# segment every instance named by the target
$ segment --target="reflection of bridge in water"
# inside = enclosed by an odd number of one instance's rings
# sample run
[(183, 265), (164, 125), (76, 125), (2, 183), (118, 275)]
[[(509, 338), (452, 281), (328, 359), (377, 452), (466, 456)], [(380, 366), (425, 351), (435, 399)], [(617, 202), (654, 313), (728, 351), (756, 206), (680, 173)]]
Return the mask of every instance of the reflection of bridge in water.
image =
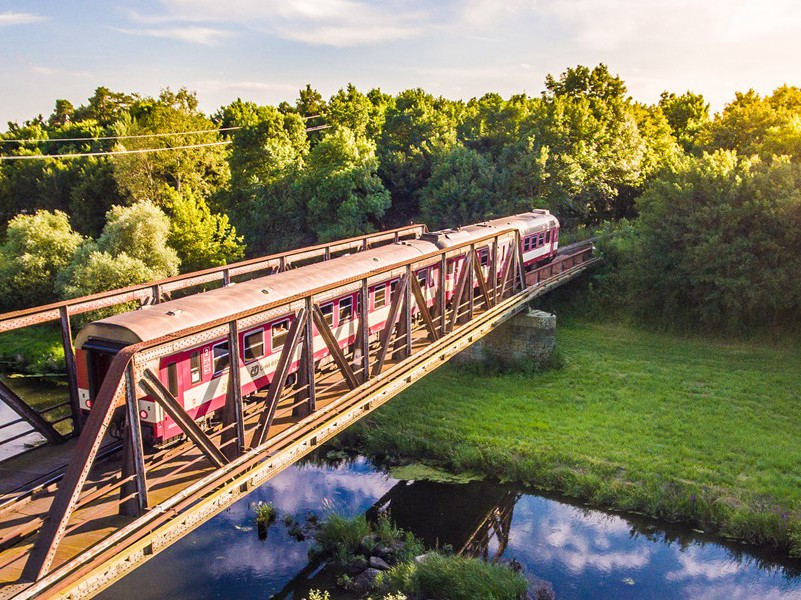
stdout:
[[(514, 507), (520, 497), (520, 491), (489, 482), (473, 482), (457, 485), (418, 480), (398, 482), (367, 511), (367, 519), (374, 520), (380, 513), (387, 512), (398, 527), (412, 533), (423, 541), (425, 548), (451, 548), (458, 554), (482, 559), (489, 562), (498, 562), (508, 546)], [(311, 562), (271, 598), (278, 599), (303, 598), (311, 589), (335, 589), (338, 571), (315, 562)]]
[(367, 515), (372, 518), (380, 512), (387, 510), (398, 527), (410, 531), (422, 540), (427, 548), (438, 548), (449, 547), (460, 554), (495, 562), (502, 556), (508, 544), (514, 506), (519, 498), (520, 493), (492, 483), (475, 482), (459, 485), (457, 489), (434, 482), (422, 481), (400, 482), (375, 503)]

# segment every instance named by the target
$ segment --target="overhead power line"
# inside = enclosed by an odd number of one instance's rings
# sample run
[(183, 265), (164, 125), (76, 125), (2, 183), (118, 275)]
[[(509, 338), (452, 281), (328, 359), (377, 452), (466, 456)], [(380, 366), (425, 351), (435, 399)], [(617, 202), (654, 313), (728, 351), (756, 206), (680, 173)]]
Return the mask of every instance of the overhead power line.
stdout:
[(105, 136), (74, 138), (58, 138), (36, 139), (0, 139), (0, 143), (43, 143), (54, 142), (77, 141), (82, 141), (86, 142), (104, 140), (112, 140), (135, 139), (158, 137), (166, 137), (197, 134), (222, 132), (243, 129), (238, 126), (236, 127), (230, 127), (215, 129), (196, 130), (192, 131), (176, 132), (145, 134), (114, 136)]
[[(44, 154), (0, 156), (0, 161), (56, 159), (85, 157), (112, 156), (131, 154), (140, 154), (218, 146), (233, 144), (232, 139), (214, 142), (167, 147), (124, 150), (58, 154)], [(306, 133), (327, 129), (332, 126), (328, 124), (305, 128)], [(152, 134), (155, 136), (180, 135), (200, 132), (184, 132), (178, 133)], [(207, 131), (219, 131), (239, 129), (244, 127), (231, 127), (227, 128)], [(95, 139), (123, 139), (124, 135), (117, 138), (92, 138)], [(139, 137), (152, 137), (150, 136), (127, 136), (132, 138)], [(52, 140), (41, 140), (44, 141), (56, 141), (57, 137)], [(77, 138), (81, 140), (87, 140), (90, 138)], [(60, 140), (69, 140), (69, 138), (60, 138)]]
[[(232, 131), (243, 129), (242, 125), (221, 128), (176, 132), (112, 136), (80, 137), (64, 138), (28, 139), (22, 138), (4, 139), (0, 139), (0, 143), (20, 143), (41, 144), (51, 142), (73, 142), (71, 141), (83, 142), (109, 140), (138, 139), (156, 137), (166, 137)], [(319, 114), (302, 117), (305, 120), (321, 117), (324, 115)], [(325, 126), (319, 126), (307, 129), (307, 131), (315, 131)]]
[(157, 148), (136, 149), (104, 152), (70, 153), (65, 154), (29, 155), (0, 156), (0, 161), (20, 160), (55, 159), (102, 156), (112, 156), (130, 154), (139, 154), (208, 147), (227, 145), (233, 142), (229, 140), (216, 142), (169, 147)]

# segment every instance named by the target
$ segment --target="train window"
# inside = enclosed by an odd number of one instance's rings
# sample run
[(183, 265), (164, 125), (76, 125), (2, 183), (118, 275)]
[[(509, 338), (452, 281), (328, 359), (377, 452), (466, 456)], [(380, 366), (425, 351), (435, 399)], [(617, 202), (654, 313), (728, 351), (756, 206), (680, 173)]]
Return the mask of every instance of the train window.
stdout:
[(539, 235), (538, 246), (542, 246), (544, 243), (544, 233), (540, 233)]
[(483, 249), (479, 251), (479, 258), (480, 266), (484, 267), (489, 265), (489, 250), (487, 249)]
[(386, 285), (382, 284), (374, 288), (374, 295), (373, 308), (376, 309), (383, 307), (386, 303)]
[(447, 275), (453, 275), (455, 270), (455, 265), (456, 259), (452, 259), (448, 261), (447, 266)]
[(199, 351), (190, 353), (190, 375), (192, 384), (197, 383), (201, 380), (202, 376), (201, 361), (201, 356)]
[(545, 240), (546, 244), (550, 242), (551, 231), (547, 231), (545, 235)]
[(329, 326), (333, 326), (334, 308), (333, 301), (323, 305), (320, 308), (325, 320)]
[(341, 323), (352, 318), (353, 314), (353, 302), (352, 297), (347, 297), (339, 300), (339, 322)]
[(283, 346), (289, 330), (289, 318), (271, 325), (271, 346), (273, 352)]
[(530, 250), (530, 239), (531, 238), (527, 237), (523, 239), (523, 248), (524, 252), (526, 252)]
[(174, 362), (167, 365), (168, 387), (169, 391), (172, 396), (177, 398), (179, 392), (178, 379), (177, 363)]
[(428, 279), (428, 269), (423, 269), (419, 271), (416, 274), (420, 287), (424, 289), (427, 285)]
[(213, 362), (214, 376), (218, 375), (229, 366), (229, 350), (228, 341), (213, 346)]
[(264, 333), (262, 329), (245, 334), (243, 337), (244, 357), (244, 361), (252, 361), (264, 355)]

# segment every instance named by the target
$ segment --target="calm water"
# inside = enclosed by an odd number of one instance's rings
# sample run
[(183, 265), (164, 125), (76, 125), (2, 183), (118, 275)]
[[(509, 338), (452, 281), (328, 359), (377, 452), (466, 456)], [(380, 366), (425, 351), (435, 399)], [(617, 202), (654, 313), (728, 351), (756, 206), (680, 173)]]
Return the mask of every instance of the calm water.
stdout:
[[(0, 374), (0, 379), (22, 398), (30, 402), (37, 402), (44, 406), (54, 405), (67, 399), (69, 393), (65, 384), (61, 385), (45, 379), (35, 378), (9, 377)], [(6, 444), (0, 444), (0, 461), (21, 452), (27, 448), (45, 442), (44, 438), (38, 433), (26, 422), (22, 422), (0, 429), (0, 441), (11, 438), (24, 432), (30, 432), (29, 434)], [(20, 417), (0, 399), (0, 425), (15, 421)]]
[[(607, 514), (492, 483), (447, 484), (396, 481), (361, 457), (337, 464), (312, 462), (290, 468), (132, 573), (103, 594), (102, 598), (119, 600), (235, 598), (302, 598), (309, 588), (333, 587), (331, 576), (308, 565), (307, 554), (310, 542), (293, 539), (281, 519), (286, 513), (303, 517), (309, 512), (324, 514), (326, 505), (348, 515), (389, 509), (397, 524), (424, 539), (429, 546), (446, 545), (488, 559), (515, 559), (524, 565), (528, 575), (552, 587), (557, 599), (586, 598), (726, 598), (801, 598), (801, 563), (773, 558), (740, 544), (725, 545), (685, 529), (666, 528), (653, 521)], [(260, 500), (273, 502), (279, 513), (265, 540), (258, 540), (250, 504)]]

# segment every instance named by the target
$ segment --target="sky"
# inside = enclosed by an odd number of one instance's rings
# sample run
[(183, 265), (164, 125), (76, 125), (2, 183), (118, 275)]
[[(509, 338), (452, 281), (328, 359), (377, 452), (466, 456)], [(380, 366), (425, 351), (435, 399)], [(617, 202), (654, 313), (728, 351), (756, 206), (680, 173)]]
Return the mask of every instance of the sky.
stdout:
[(16, 1), (0, 0), (0, 124), (49, 114), (59, 97), (81, 105), (100, 84), (116, 90), (156, 96), (161, 89), (186, 87), (197, 92), (202, 110), (211, 112), (237, 98), (264, 104), (296, 99), (298, 89), (311, 82), (326, 98), (351, 82), (364, 91), (377, 87), (392, 94), (414, 86), (451, 98), (479, 97), (487, 92), (540, 94), (547, 73), (558, 74), (571, 66), (604, 63), (623, 78), (634, 100), (656, 103), (662, 90), (701, 92), (717, 111), (734, 98), (734, 92), (752, 88), (764, 95), (784, 83), (801, 86), (801, 0), (147, 0), (133, 2), (37, 0)]

